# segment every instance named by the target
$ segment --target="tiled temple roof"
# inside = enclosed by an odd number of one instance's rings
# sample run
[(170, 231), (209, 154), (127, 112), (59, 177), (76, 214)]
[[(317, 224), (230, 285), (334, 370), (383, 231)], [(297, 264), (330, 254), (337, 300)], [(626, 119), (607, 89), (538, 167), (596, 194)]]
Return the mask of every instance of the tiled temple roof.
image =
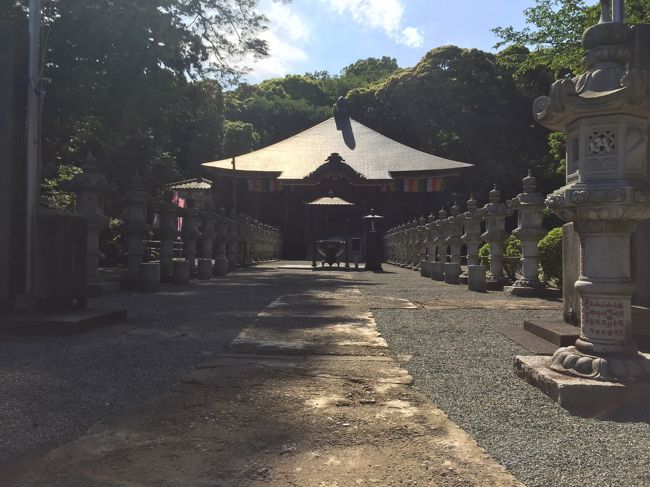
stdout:
[[(457, 173), (461, 170), (472, 167), (472, 165), (443, 158), (417, 150), (393, 140), (344, 115), (338, 115), (280, 142), (250, 153), (237, 156), (235, 162), (237, 170), (280, 174), (279, 180), (297, 180), (305, 178), (323, 164), (330, 154), (337, 152), (352, 169), (368, 180), (397, 178), (400, 173), (413, 173), (442, 174), (452, 172)], [(232, 170), (232, 158), (204, 163), (204, 166), (228, 170)]]

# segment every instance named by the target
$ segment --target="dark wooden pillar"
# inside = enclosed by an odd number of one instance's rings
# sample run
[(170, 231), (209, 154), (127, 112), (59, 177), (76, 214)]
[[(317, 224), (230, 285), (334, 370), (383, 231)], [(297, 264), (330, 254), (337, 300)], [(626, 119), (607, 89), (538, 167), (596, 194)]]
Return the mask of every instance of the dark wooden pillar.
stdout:
[(25, 232), (26, 219), (25, 214), (25, 168), (26, 164), (25, 143), (25, 121), (27, 98), (27, 31), (26, 24), (0, 22), (0, 85), (0, 313), (12, 308), (15, 296), (24, 290)]

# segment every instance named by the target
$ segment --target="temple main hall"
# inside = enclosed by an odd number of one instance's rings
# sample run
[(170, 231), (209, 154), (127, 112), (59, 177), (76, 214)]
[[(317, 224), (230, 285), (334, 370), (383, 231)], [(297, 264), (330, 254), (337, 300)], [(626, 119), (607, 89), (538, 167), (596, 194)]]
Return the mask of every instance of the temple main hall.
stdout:
[(414, 149), (389, 138), (350, 118), (342, 98), (337, 104), (334, 116), (315, 126), (273, 145), (240, 156), (202, 164), (212, 172), (213, 191), (226, 209), (247, 214), (281, 228), (284, 241), (283, 257), (290, 259), (309, 258), (314, 239), (339, 239), (347, 241), (363, 236), (363, 217), (371, 212), (383, 216), (383, 227), (387, 228), (409, 219), (426, 216), (452, 200), (451, 194), (461, 174), (471, 168), (471, 164), (446, 159)]

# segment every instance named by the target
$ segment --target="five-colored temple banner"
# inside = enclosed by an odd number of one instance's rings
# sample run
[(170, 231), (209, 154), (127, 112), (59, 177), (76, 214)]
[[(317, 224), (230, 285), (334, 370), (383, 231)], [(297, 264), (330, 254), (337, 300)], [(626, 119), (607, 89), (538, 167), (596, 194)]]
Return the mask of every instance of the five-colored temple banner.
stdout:
[(441, 177), (434, 178), (409, 178), (390, 181), (388, 185), (388, 190), (392, 192), (441, 192), (445, 190), (445, 179)]

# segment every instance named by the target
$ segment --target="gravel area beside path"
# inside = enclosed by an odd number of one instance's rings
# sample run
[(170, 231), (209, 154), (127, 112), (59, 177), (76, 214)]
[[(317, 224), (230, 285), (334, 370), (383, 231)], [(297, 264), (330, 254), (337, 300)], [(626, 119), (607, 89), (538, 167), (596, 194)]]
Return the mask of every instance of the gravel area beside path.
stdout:
[[(386, 265), (384, 274), (359, 273), (359, 278), (370, 285), (359, 287), (365, 293), (403, 298), (422, 303), (457, 300), (459, 309), (378, 309), (373, 311), (379, 328), (388, 342), (391, 354), (414, 376), (416, 388), (428, 396), (497, 460), (509, 469), (527, 486), (607, 486), (650, 487), (650, 408), (607, 419), (580, 418), (570, 415), (538, 390), (515, 376), (512, 365), (514, 355), (527, 355), (531, 353), (494, 330), (497, 325), (520, 326), (524, 318), (548, 320), (561, 318), (559, 309), (499, 309), (481, 308), (476, 302), (505, 299), (502, 293), (477, 294), (468, 292), (463, 286), (450, 286), (421, 277), (415, 272)], [(548, 307), (549, 303), (540, 299), (540, 308)]]
[(97, 308), (126, 308), (130, 319), (124, 322), (71, 336), (0, 336), (0, 463), (13, 461), (37, 450), (49, 448), (76, 437), (92, 425), (108, 416), (165, 392), (191, 368), (213, 354), (222, 352), (259, 311), (280, 295), (296, 291), (300, 284), (287, 273), (265, 270), (265, 266), (235, 271), (227, 277), (206, 282), (194, 281), (188, 286), (164, 285), (160, 292), (153, 294), (127, 293), (123, 292), (90, 300), (90, 306)]

